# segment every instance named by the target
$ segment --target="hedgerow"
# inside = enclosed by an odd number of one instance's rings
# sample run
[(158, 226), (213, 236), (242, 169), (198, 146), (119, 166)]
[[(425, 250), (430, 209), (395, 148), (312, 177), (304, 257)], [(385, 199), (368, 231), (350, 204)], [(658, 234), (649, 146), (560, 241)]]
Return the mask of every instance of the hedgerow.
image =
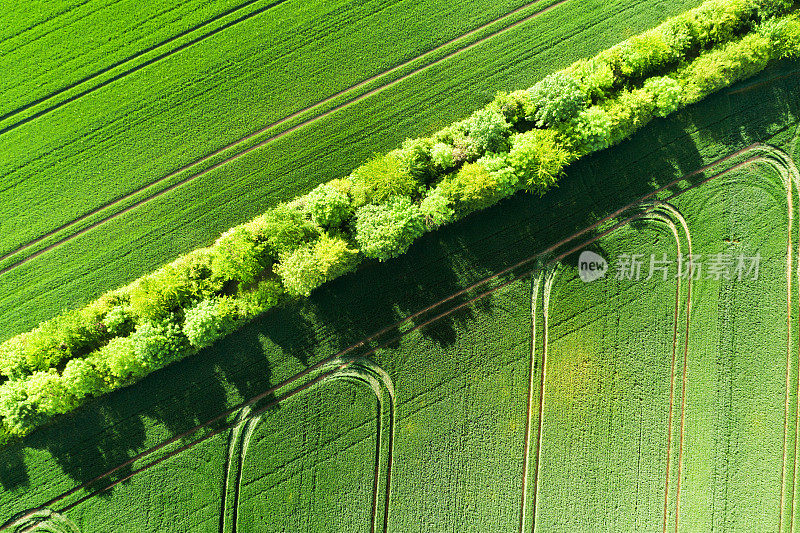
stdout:
[(389, 260), (401, 254), (424, 233), (492, 205), (522, 189), (540, 195), (555, 186), (569, 164), (587, 154), (621, 142), (656, 117), (662, 117), (763, 69), (770, 60), (800, 55), (800, 19), (788, 13), (795, 5), (785, 0), (712, 0), (607, 50), (544, 78), (530, 89), (499, 94), (482, 109), (428, 137), (406, 140), (400, 149), (377, 155), (344, 178), (329, 181), (307, 193), (221, 235), (213, 245), (191, 252), (120, 289), (105, 294), (82, 309), (68, 311), (0, 345), (0, 414), (5, 432), (22, 436), (55, 415), (70, 411), (87, 399), (130, 384), (151, 372), (208, 346), (243, 323), (290, 298), (309, 295), (317, 287), (349, 272), (365, 259)]

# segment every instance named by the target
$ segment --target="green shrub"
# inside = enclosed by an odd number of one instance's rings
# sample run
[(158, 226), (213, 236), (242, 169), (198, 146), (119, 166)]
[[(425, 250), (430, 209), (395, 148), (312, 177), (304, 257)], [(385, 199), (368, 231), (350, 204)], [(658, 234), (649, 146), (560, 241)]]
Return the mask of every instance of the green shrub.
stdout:
[(13, 434), (21, 436), (26, 434), (47, 418), (38, 411), (38, 405), (28, 395), (26, 382), (21, 380), (11, 380), (0, 385), (0, 416), (3, 420), (4, 424)]
[(643, 89), (638, 89), (622, 91), (613, 98), (605, 102), (601, 106), (610, 120), (611, 144), (615, 144), (628, 137), (655, 117), (655, 102), (651, 93)]
[(102, 370), (106, 369), (110, 375), (105, 377), (112, 380), (113, 385), (132, 383), (147, 374), (151, 369), (137, 354), (133, 335), (126, 337), (119, 337), (114, 339), (107, 345), (100, 349), (96, 358), (86, 358), (100, 370), (99, 375), (106, 375)]
[(415, 139), (406, 139), (403, 143), (398, 155), (402, 170), (419, 183), (427, 183), (434, 179), (437, 174), (432, 158), (431, 150), (434, 144), (432, 138), (417, 138)]
[(395, 150), (384, 155), (377, 156), (355, 170), (351, 175), (354, 204), (358, 207), (371, 203), (383, 203), (393, 196), (417, 197), (424, 188), (422, 182), (404, 170), (399, 151)]
[(682, 104), (689, 104), (697, 102), (709, 94), (762, 70), (770, 59), (772, 52), (772, 44), (766, 37), (752, 32), (740, 40), (732, 42), (703, 54), (681, 71), (676, 77), (684, 88), (682, 99)]
[(759, 32), (772, 43), (772, 50), (771, 57), (776, 59), (783, 58), (796, 58), (800, 57), (800, 20), (796, 15), (775, 20), (771, 20), (760, 27)]
[(431, 159), (436, 169), (437, 173), (442, 173), (452, 169), (455, 165), (455, 161), (453, 153), (454, 150), (452, 146), (441, 142), (434, 145), (431, 149)]
[(763, 20), (783, 14), (788, 13), (795, 3), (795, 0), (755, 0), (756, 9), (758, 18)]
[(258, 241), (266, 244), (265, 254), (273, 261), (277, 260), (282, 254), (290, 253), (303, 245), (316, 239), (320, 234), (320, 228), (310, 220), (306, 219), (302, 211), (288, 204), (281, 204), (244, 225)]
[(73, 359), (67, 363), (62, 375), (62, 381), (69, 395), (74, 397), (77, 402), (84, 398), (92, 396), (97, 396), (107, 391), (106, 383), (93, 365), (86, 359)]
[(141, 278), (131, 285), (130, 296), (130, 308), (134, 315), (143, 320), (160, 320), (185, 305), (195, 296), (195, 287), (184, 273), (175, 268), (171, 263), (160, 268), (151, 274)]
[(176, 322), (175, 317), (171, 317), (160, 321), (147, 321), (138, 325), (136, 329), (129, 337), (132, 341), (135, 356), (149, 369), (160, 368), (182, 357), (187, 346), (187, 339), (183, 334), (181, 328)]
[(756, 4), (751, 0), (709, 0), (683, 15), (693, 26), (700, 46), (723, 43), (731, 39), (741, 30), (751, 23), (756, 14)]
[(565, 166), (575, 159), (575, 154), (563, 146), (556, 131), (548, 130), (533, 130), (515, 135), (512, 139), (512, 147), (508, 155), (507, 161), (518, 183), (517, 187), (523, 187), (530, 192), (542, 193), (553, 186), (562, 174)]
[(191, 345), (197, 348), (203, 348), (230, 332), (236, 325), (236, 315), (231, 312), (236, 310), (230, 306), (220, 305), (220, 299), (214, 298), (201, 301), (186, 311), (184, 317), (183, 332)]
[(534, 121), (539, 128), (550, 127), (568, 121), (577, 116), (579, 112), (587, 107), (587, 95), (581, 91), (579, 83), (573, 78), (563, 72), (557, 72), (546, 77), (534, 85), (529, 91), (529, 106), (526, 110), (529, 120)]
[(635, 78), (644, 76), (679, 60), (681, 56), (680, 52), (672, 48), (668, 43), (663, 32), (658, 30), (650, 30), (635, 36), (620, 44), (619, 69), (620, 73), (627, 78)]
[(585, 94), (593, 100), (597, 100), (607, 97), (613, 90), (616, 80), (613, 68), (607, 62), (596, 57), (589, 59), (582, 59), (574, 63), (564, 71), (566, 74), (578, 82), (581, 92)]
[(504, 117), (509, 124), (513, 125), (525, 119), (529, 95), (527, 90), (519, 90), (509, 93), (499, 91), (491, 103), (489, 104), (488, 109), (499, 111)]
[[(612, 120), (603, 108), (599, 106), (595, 106), (583, 111), (572, 121), (560, 129), (566, 146), (572, 151), (581, 156), (589, 153), (607, 148), (611, 143), (611, 136)], [(558, 174), (550, 180), (557, 180)]]
[[(439, 194), (448, 200), (454, 211), (456, 218), (460, 218), (470, 213), (492, 205), (501, 199), (514, 193), (517, 189), (518, 181), (509, 167), (504, 156), (495, 155), (483, 158), (479, 162), (466, 164), (456, 173), (452, 174), (442, 181), (438, 188), (431, 194)], [(484, 165), (488, 162), (492, 166), (491, 171)]]
[(286, 293), (283, 286), (277, 278), (270, 277), (259, 281), (257, 285), (251, 290), (237, 295), (236, 301), (231, 301), (223, 299), (221, 303), (222, 307), (229, 306), (235, 306), (240, 317), (247, 319), (252, 318), (264, 312), (273, 307), (285, 299)]
[(423, 219), (418, 207), (407, 198), (397, 197), (384, 204), (364, 206), (356, 212), (355, 227), (355, 238), (362, 252), (366, 257), (378, 259), (384, 261), (397, 256), (405, 252), (413, 241), (424, 232)]
[(234, 281), (238, 283), (248, 285), (253, 283), (271, 263), (265, 251), (267, 244), (261, 241), (247, 228), (243, 226), (237, 226), (226, 232), (213, 245), (213, 252), (211, 266), (214, 276), (224, 281)]
[(697, 26), (692, 19), (684, 14), (673, 18), (666, 21), (656, 29), (662, 33), (665, 42), (679, 57), (684, 59), (693, 54), (699, 46), (699, 36)]
[(442, 192), (440, 188), (433, 188), (428, 194), (420, 203), (419, 210), (427, 230), (432, 230), (451, 222), (455, 219), (455, 212), (451, 205), (451, 201)]
[(305, 196), (305, 202), (312, 219), (317, 225), (329, 228), (336, 228), (342, 226), (353, 214), (354, 210), (349, 193), (351, 185), (350, 181), (337, 179), (319, 185)]
[(27, 396), (30, 402), (35, 405), (38, 412), (48, 417), (53, 415), (66, 413), (75, 407), (75, 398), (69, 392), (67, 388), (55, 369), (50, 369), (47, 371), (37, 371), (25, 380)]
[(287, 293), (293, 296), (308, 296), (311, 291), (324, 283), (341, 275), (351, 270), (357, 265), (358, 251), (351, 248), (347, 241), (339, 237), (323, 234), (317, 241), (308, 244), (283, 257), (275, 267), (275, 271), (282, 281)]
[(654, 106), (654, 111), (657, 116), (665, 117), (679, 108), (681, 103), (682, 87), (677, 81), (669, 77), (655, 77), (647, 80), (642, 87), (644, 91), (652, 95)]
[(124, 336), (130, 333), (133, 329), (135, 325), (134, 318), (126, 307), (118, 304), (108, 311), (102, 322), (111, 336)]
[(0, 374), (10, 379), (19, 379), (28, 374), (32, 373), (35, 369), (28, 364), (26, 341), (30, 333), (24, 333), (9, 339), (0, 345)]
[(472, 115), (468, 120), (469, 136), (473, 141), (479, 153), (490, 152), (497, 152), (506, 151), (508, 148), (507, 138), (510, 132), (511, 127), (502, 113), (498, 110), (493, 110), (491, 106), (479, 110)]

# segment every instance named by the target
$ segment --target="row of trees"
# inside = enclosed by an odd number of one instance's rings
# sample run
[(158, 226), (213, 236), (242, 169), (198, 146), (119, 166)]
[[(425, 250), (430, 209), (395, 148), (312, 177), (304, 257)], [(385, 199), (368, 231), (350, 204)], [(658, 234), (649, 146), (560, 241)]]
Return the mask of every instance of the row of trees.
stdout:
[(306, 194), (223, 234), (213, 245), (188, 254), (119, 290), (111, 291), (82, 309), (67, 312), (0, 345), (0, 416), (7, 432), (21, 436), (54, 415), (72, 410), (83, 401), (137, 381), (145, 375), (201, 349), (287, 298), (310, 294), (317, 286), (353, 270), (365, 258), (385, 261), (404, 253), (420, 235), (492, 205), (522, 189), (541, 195), (557, 183), (567, 165), (586, 154), (618, 143), (655, 117), (663, 117), (763, 68), (770, 59), (800, 54), (800, 20), (783, 14), (793, 6), (789, 0), (711, 0), (642, 34), (547, 77), (529, 89), (499, 95), (485, 107), (429, 137), (406, 140), (399, 149), (374, 157), (345, 178), (325, 182)]

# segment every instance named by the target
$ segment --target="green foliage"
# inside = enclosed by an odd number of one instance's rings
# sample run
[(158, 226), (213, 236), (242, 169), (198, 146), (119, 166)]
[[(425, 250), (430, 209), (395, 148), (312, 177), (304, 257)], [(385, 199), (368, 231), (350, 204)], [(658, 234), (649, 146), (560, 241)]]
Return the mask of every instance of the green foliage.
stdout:
[(73, 408), (74, 398), (69, 394), (67, 388), (54, 368), (47, 371), (40, 371), (36, 372), (26, 379), (26, 391), (28, 400), (37, 406), (37, 410), (42, 414), (48, 416), (65, 413)]
[(151, 370), (144, 360), (138, 356), (134, 340), (135, 331), (131, 336), (112, 339), (109, 343), (87, 359), (98, 371), (99, 375), (103, 376), (104, 381), (109, 388), (134, 382), (147, 374)]
[(244, 226), (237, 226), (223, 234), (214, 244), (211, 268), (215, 277), (225, 281), (233, 281), (247, 285), (253, 283), (264, 271), (271, 262), (265, 253), (266, 243), (259, 240), (254, 233)]
[(150, 321), (139, 324), (130, 337), (133, 343), (134, 351), (137, 358), (150, 368), (159, 368), (182, 357), (186, 346), (186, 338), (183, 334), (181, 328), (176, 322), (175, 316), (168, 319), (157, 322)]
[(432, 138), (418, 138), (414, 139), (406, 139), (398, 153), (398, 157), (400, 161), (402, 170), (420, 183), (429, 183), (436, 175), (436, 171), (432, 158), (431, 150), (434, 144)]
[(581, 112), (578, 117), (561, 129), (562, 136), (566, 141), (570, 149), (581, 156), (589, 153), (607, 148), (611, 143), (612, 120), (602, 107), (594, 106)]
[(131, 285), (130, 294), (130, 306), (132, 313), (141, 320), (157, 320), (165, 318), (171, 313), (179, 309), (197, 296), (195, 291), (196, 287), (187, 276), (185, 271), (178, 270), (174, 265), (168, 264), (149, 275), (142, 277)]
[(582, 59), (574, 63), (564, 71), (566, 74), (578, 82), (581, 92), (587, 95), (591, 100), (596, 100), (607, 97), (613, 90), (616, 79), (613, 69), (609, 63), (598, 57), (588, 59)]
[(62, 375), (62, 381), (67, 393), (78, 401), (83, 398), (99, 395), (107, 391), (106, 385), (102, 377), (88, 359), (73, 359), (67, 363)]
[(655, 102), (651, 93), (642, 88), (623, 91), (614, 97), (605, 102), (601, 106), (610, 120), (611, 128), (611, 137), (610, 141), (612, 145), (621, 141), (649, 122), (655, 115)]
[(417, 197), (423, 189), (423, 183), (404, 169), (399, 149), (386, 154), (376, 156), (365, 164), (356, 169), (351, 175), (354, 204), (359, 207), (371, 203), (383, 203), (393, 196)]
[(313, 289), (355, 268), (358, 258), (358, 251), (351, 248), (348, 242), (339, 237), (323, 234), (318, 240), (308, 244), (281, 258), (280, 262), (275, 267), (275, 271), (282, 281), (287, 293), (293, 296), (308, 296)]
[(131, 332), (135, 326), (134, 317), (130, 314), (129, 309), (122, 305), (118, 305), (110, 309), (103, 319), (102, 323), (106, 328), (109, 334), (113, 336), (124, 336)]
[(756, 14), (755, 3), (751, 0), (710, 0), (683, 15), (692, 24), (700, 46), (705, 46), (716, 43), (722, 43), (730, 40), (741, 30), (750, 23)]
[(534, 85), (529, 91), (529, 99), (527, 113), (529, 115), (528, 119), (534, 121), (538, 127), (549, 127), (572, 120), (581, 110), (586, 109), (588, 96), (582, 91), (578, 81), (563, 72), (557, 72), (546, 77)]
[(341, 226), (353, 215), (354, 209), (349, 194), (351, 183), (347, 180), (336, 179), (319, 185), (304, 197), (308, 209), (312, 219), (317, 225), (329, 228), (336, 228)]
[[(260, 280), (252, 290), (238, 294), (236, 300), (222, 299), (221, 302), (222, 307), (229, 307), (234, 306), (241, 318), (252, 318), (262, 313), (275, 306), (286, 298), (286, 292), (283, 286), (277, 278), (273, 277), (269, 277), (266, 279)], [(224, 311), (232, 315), (234, 311)]]
[(437, 172), (441, 173), (449, 170), (455, 166), (455, 161), (453, 153), (454, 150), (452, 146), (441, 142), (434, 145), (431, 149), (431, 159)]
[(665, 117), (679, 108), (681, 103), (682, 87), (676, 80), (666, 77), (656, 77), (646, 80), (642, 90), (652, 95), (654, 106), (654, 111), (657, 116)]
[(214, 298), (201, 301), (194, 306), (186, 310), (183, 325), (183, 332), (191, 345), (197, 348), (203, 348), (230, 332), (236, 326), (236, 316), (231, 312), (236, 310), (229, 306), (221, 305), (219, 299)]
[(763, 20), (783, 14), (788, 13), (795, 3), (795, 0), (755, 0), (755, 3), (758, 17)]
[(281, 254), (290, 253), (306, 243), (310, 242), (320, 236), (320, 228), (310, 220), (306, 219), (304, 212), (288, 204), (280, 204), (271, 210), (249, 222), (244, 225), (251, 233), (257, 241), (265, 243), (265, 252), (272, 261), (277, 260)]
[(493, 100), (487, 107), (489, 109), (499, 111), (504, 117), (509, 124), (513, 125), (525, 119), (526, 113), (526, 106), (529, 98), (528, 91), (524, 90), (518, 90), (510, 93), (499, 91)]
[(23, 436), (46, 418), (38, 411), (38, 406), (28, 395), (26, 382), (19, 380), (11, 380), (0, 385), (0, 414), (6, 427), (14, 434)]
[[(483, 158), (479, 162), (466, 164), (457, 172), (447, 177), (432, 194), (440, 194), (448, 200), (455, 212), (456, 218), (462, 217), (474, 211), (483, 209), (512, 194), (517, 190), (518, 181), (512, 170), (508, 166), (504, 156), (496, 155)], [(490, 171), (484, 163), (488, 163), (491, 167)]]
[(356, 212), (355, 233), (355, 238), (362, 252), (366, 257), (378, 259), (384, 261), (397, 256), (405, 252), (413, 241), (424, 232), (423, 218), (418, 206), (414, 205), (408, 198), (395, 198), (384, 204), (364, 206)]
[(522, 186), (530, 192), (541, 194), (554, 185), (563, 173), (563, 169), (567, 164), (575, 159), (575, 154), (561, 143), (557, 132), (550, 130), (533, 130), (515, 135), (512, 140), (512, 147), (509, 153), (507, 161), (517, 180)]
[(508, 148), (507, 138), (510, 132), (511, 127), (502, 112), (495, 110), (488, 106), (477, 111), (468, 119), (467, 124), (469, 131), (469, 136), (473, 141), (479, 153), (490, 152), (497, 152), (506, 151)]
[(455, 219), (455, 212), (451, 205), (451, 201), (442, 192), (441, 188), (434, 188), (428, 194), (420, 203), (419, 210), (427, 230), (432, 230), (449, 223)]
[(703, 54), (690, 64), (677, 75), (678, 80), (684, 88), (682, 104), (691, 104), (720, 89), (726, 87), (763, 69), (771, 57), (772, 51), (772, 43), (764, 36), (752, 32), (738, 41), (734, 41)]
[(800, 20), (797, 15), (794, 15), (780, 19), (772, 20), (762, 25), (759, 29), (760, 34), (762, 35), (772, 43), (772, 58), (790, 58), (794, 59), (800, 57)]
[(668, 43), (663, 32), (656, 30), (650, 30), (626, 40), (620, 44), (619, 69), (620, 73), (627, 78), (633, 78), (645, 76), (681, 58), (680, 53), (671, 47)]

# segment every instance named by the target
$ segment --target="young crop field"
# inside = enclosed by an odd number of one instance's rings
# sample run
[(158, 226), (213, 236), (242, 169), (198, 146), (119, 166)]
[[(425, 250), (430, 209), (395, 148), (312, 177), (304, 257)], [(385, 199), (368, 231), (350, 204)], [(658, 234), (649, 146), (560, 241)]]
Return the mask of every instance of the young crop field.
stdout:
[[(201, 352), (89, 403), (0, 450), (0, 525), (0, 531), (139, 532), (371, 532), (794, 531), (800, 518), (798, 483), (800, 439), (800, 207), (798, 62), (783, 61), (750, 79), (644, 128), (631, 139), (572, 164), (557, 188), (540, 197), (519, 194), (418, 240), (408, 253), (385, 263), (371, 262), (301, 299), (276, 308)], [(210, 241), (224, 230), (329, 179), (343, 176), (372, 153), (442, 127), (486, 102), (497, 90), (516, 89), (700, 3), (695, 1), (539, 2), (372, 1), (360, 2), (146, 2), (73, 0), (27, 8), (12, 6), (6, 15), (12, 29), (0, 27), (0, 72), (14, 72), (0, 80), (0, 338), (7, 338)], [(587, 250), (607, 260), (606, 275), (588, 283), (581, 278), (581, 253)], [(678, 257), (699, 257), (703, 267), (677, 276)], [(46, 53), (77, 35), (86, 36), (57, 57)], [(759, 270), (736, 271), (742, 259), (756, 257)]]

